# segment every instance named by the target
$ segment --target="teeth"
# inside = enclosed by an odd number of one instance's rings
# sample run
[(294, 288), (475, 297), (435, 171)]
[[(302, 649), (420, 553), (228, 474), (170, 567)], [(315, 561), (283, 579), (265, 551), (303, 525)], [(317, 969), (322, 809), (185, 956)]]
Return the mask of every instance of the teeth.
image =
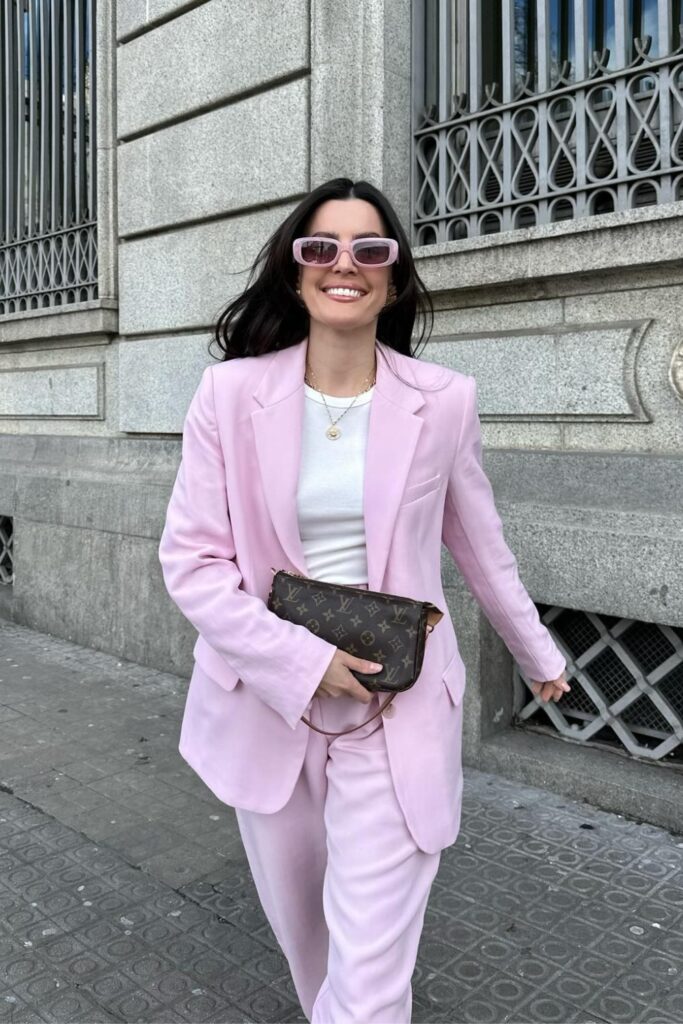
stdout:
[(362, 291), (338, 287), (334, 288), (325, 289), (326, 293), (336, 295), (360, 297), (363, 293)]

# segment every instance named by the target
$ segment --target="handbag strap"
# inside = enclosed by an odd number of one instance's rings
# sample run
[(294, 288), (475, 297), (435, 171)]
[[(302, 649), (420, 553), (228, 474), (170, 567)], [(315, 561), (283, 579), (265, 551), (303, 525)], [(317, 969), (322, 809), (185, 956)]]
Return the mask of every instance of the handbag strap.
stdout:
[[(312, 724), (312, 722), (303, 715), (302, 720), (312, 729), (322, 734), (332, 736), (340, 736), (357, 730), (366, 725), (383, 712), (393, 700), (396, 695), (397, 691), (393, 691), (390, 695), (388, 699), (381, 705), (375, 713), (366, 720), (358, 725), (336, 732), (324, 730)], [(433, 631), (435, 625), (430, 622), (426, 626), (425, 642)]]
[(340, 736), (354, 731), (362, 727), (370, 722), (384, 711), (387, 706), (393, 701), (397, 691), (394, 691), (384, 703), (379, 708), (375, 713), (366, 720), (358, 725), (336, 732), (321, 729), (317, 726), (313, 725), (311, 721), (302, 715), (302, 720), (312, 729), (320, 733), (331, 736)]

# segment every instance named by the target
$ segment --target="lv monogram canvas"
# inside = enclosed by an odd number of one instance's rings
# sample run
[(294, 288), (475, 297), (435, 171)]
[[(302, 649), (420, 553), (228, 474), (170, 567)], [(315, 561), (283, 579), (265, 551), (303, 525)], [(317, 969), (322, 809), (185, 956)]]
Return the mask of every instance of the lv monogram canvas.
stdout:
[(444, 613), (430, 602), (316, 580), (283, 570), (273, 570), (274, 576), (267, 607), (281, 618), (303, 626), (347, 653), (384, 665), (381, 672), (367, 674), (351, 669), (356, 679), (370, 691), (399, 692), (410, 688), (419, 676), (422, 667), (426, 638)]

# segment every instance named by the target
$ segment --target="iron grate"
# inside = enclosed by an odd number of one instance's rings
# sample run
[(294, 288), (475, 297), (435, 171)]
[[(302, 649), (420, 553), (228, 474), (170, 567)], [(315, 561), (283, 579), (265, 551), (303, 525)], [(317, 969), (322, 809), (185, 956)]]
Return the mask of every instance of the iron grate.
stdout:
[(601, 650), (600, 654), (587, 664), (586, 672), (598, 689), (605, 702), (610, 704), (619, 699), (633, 687), (633, 677), (626, 667), (620, 660), (615, 651), (608, 647)]
[(571, 648), (577, 654), (583, 654), (599, 640), (599, 632), (582, 613), (571, 609), (565, 609), (557, 618), (554, 623), (555, 631)]
[(680, 662), (668, 675), (663, 678), (659, 685), (659, 691), (673, 708), (681, 720), (683, 720), (683, 662)]
[(14, 581), (13, 558), (13, 518), (6, 516), (0, 516), (0, 585), (11, 585)]
[(649, 729), (655, 732), (666, 732), (669, 726), (666, 718), (657, 711), (647, 695), (644, 694), (622, 712), (622, 720), (636, 729)]
[(655, 624), (641, 622), (635, 623), (622, 634), (621, 641), (630, 653), (638, 662), (642, 670), (646, 673), (652, 671), (660, 664), (675, 653), (675, 647)]
[[(642, 51), (625, 67), (611, 68), (599, 62), (579, 80), (549, 82), (536, 92), (527, 88), (503, 100), (498, 89), (486, 84), (487, 99), (483, 101), (476, 86), (422, 109), (414, 126), (412, 154), (414, 186), (412, 202), (413, 245), (432, 245), (455, 238), (465, 238), (675, 201), (683, 186), (680, 174), (683, 161), (683, 40), (664, 56)], [(450, 73), (448, 46), (432, 54), (426, 47), (423, 57), (436, 63), (435, 73), (446, 82)]]
[(605, 742), (605, 736), (634, 756), (657, 761), (669, 756), (683, 761), (683, 628), (539, 604), (538, 612), (566, 659), (571, 691), (556, 702), (543, 703), (530, 691), (531, 682), (516, 664), (514, 669), (515, 721), (519, 724), (550, 724), (559, 734), (587, 744)]
[(69, 307), (97, 300), (99, 293), (98, 246), (98, 164), (103, 155), (97, 144), (96, 0), (49, 4), (41, 0), (4, 0), (0, 5), (0, 124), (0, 317), (58, 307)]

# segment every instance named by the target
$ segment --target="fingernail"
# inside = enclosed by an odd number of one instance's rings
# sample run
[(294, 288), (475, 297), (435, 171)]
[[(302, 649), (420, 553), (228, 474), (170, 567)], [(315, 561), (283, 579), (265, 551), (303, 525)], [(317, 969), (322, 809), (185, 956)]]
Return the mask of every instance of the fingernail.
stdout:
[(380, 664), (375, 663), (374, 662), (372, 666), (374, 670), (380, 670), (384, 667)]

